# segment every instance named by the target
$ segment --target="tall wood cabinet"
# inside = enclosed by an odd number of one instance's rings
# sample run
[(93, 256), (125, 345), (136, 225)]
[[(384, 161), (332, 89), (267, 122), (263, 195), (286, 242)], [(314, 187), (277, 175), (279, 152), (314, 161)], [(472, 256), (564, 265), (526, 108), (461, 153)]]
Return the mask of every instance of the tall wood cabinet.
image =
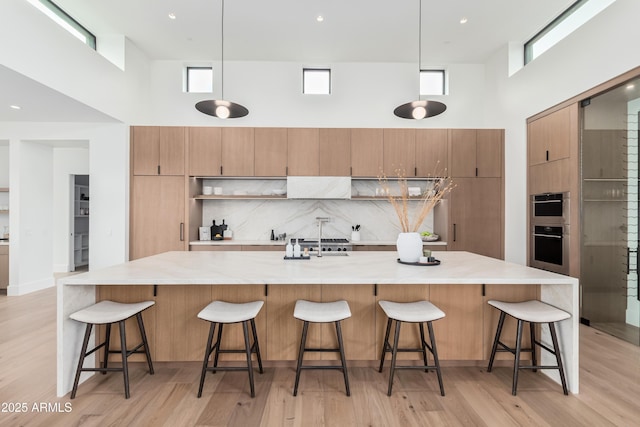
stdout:
[(384, 129), (383, 148), (383, 173), (388, 177), (396, 177), (401, 174), (407, 177), (416, 177), (415, 151), (416, 143), (416, 134), (414, 129)]
[(448, 176), (450, 173), (449, 168), (448, 145), (448, 129), (417, 129), (415, 139), (415, 175), (419, 177)]
[(255, 134), (254, 167), (255, 176), (262, 177), (285, 177), (287, 173), (288, 140), (286, 128), (255, 128)]
[(134, 175), (184, 175), (185, 169), (185, 127), (136, 126), (132, 128), (131, 137), (133, 144), (132, 154), (133, 172)]
[(6, 290), (8, 286), (9, 282), (9, 245), (0, 245), (0, 290)]
[(451, 176), (455, 178), (460, 177), (464, 178), (469, 177), (502, 177), (502, 164), (503, 156), (502, 152), (503, 142), (503, 130), (493, 129), (453, 129), (451, 132), (451, 142), (450, 146), (451, 154)]
[(351, 177), (378, 177), (381, 172), (383, 164), (383, 129), (361, 129), (353, 128), (351, 132)]

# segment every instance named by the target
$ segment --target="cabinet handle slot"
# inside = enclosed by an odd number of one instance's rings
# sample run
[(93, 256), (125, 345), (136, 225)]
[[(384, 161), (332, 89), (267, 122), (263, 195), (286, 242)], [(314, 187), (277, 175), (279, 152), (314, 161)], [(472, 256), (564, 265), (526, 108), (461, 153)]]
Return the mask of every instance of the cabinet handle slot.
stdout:
[(184, 223), (181, 222), (180, 225), (180, 241), (184, 241)]
[(159, 164), (157, 167), (157, 173), (159, 176), (161, 172), (161, 168)]
[(546, 150), (546, 161), (549, 161), (549, 152), (550, 151)]
[(456, 239), (456, 225), (454, 222), (453, 227), (453, 240), (455, 243)]
[(475, 176), (478, 177), (478, 169), (476, 166), (475, 171)]

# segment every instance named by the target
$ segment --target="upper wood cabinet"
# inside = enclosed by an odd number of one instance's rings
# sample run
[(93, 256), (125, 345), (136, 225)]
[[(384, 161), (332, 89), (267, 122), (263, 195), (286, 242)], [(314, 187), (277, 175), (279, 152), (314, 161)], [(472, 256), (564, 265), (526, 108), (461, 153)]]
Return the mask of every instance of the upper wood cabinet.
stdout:
[(297, 176), (315, 176), (319, 175), (319, 129), (315, 128), (287, 128), (288, 152), (287, 151), (288, 166), (288, 175)]
[(254, 176), (254, 128), (226, 127), (222, 129), (222, 163), (221, 176)]
[(578, 128), (577, 122), (578, 118), (578, 107), (576, 103), (569, 106), (549, 114), (529, 123), (528, 130), (529, 165), (535, 165), (570, 157), (570, 145), (572, 138), (572, 132)]
[(189, 176), (219, 176), (221, 173), (220, 169), (222, 162), (221, 152), (222, 142), (222, 133), (221, 128), (209, 127), (190, 127), (188, 139), (189, 155)]
[(502, 153), (503, 141), (503, 130), (493, 129), (452, 129), (450, 136), (451, 141), (450, 148), (451, 177), (502, 177), (502, 165), (503, 157)]
[(351, 129), (351, 175), (354, 177), (378, 177), (382, 171), (383, 163), (383, 129)]
[(416, 177), (415, 151), (416, 143), (416, 133), (415, 129), (384, 129), (383, 133), (384, 137), (383, 141), (383, 173), (388, 177), (397, 177), (400, 173), (407, 177)]
[(416, 133), (415, 152), (416, 176), (421, 177), (447, 176), (451, 173), (448, 169), (448, 129), (417, 129)]
[(351, 175), (351, 134), (350, 129), (336, 129), (324, 128), (319, 130), (319, 174), (322, 176), (347, 176)]
[(133, 175), (184, 175), (185, 171), (185, 127), (136, 126), (132, 128), (131, 136), (132, 152)]
[(265, 177), (280, 176), (284, 177), (287, 173), (287, 155), (288, 149), (287, 128), (255, 128), (255, 145), (254, 168), (255, 176)]

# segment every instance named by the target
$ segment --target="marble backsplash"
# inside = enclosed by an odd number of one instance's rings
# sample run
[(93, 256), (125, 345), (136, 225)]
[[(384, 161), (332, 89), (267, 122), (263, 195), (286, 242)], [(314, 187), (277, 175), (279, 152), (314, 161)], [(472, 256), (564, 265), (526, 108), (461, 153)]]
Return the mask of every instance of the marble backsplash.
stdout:
[[(211, 225), (213, 219), (218, 225), (224, 219), (234, 234), (234, 240), (269, 240), (272, 228), (276, 234), (285, 233), (291, 237), (314, 237), (318, 234), (316, 217), (330, 217), (331, 221), (323, 225), (323, 237), (350, 238), (352, 225), (360, 224), (361, 241), (395, 241), (399, 230), (398, 218), (392, 206), (386, 199), (374, 200), (304, 200), (282, 199), (252, 199), (240, 200), (203, 200), (203, 225)], [(249, 194), (263, 195), (269, 193), (270, 189), (286, 189), (286, 180), (205, 180), (204, 185), (223, 187), (223, 194), (232, 194), (236, 191), (245, 191)], [(372, 197), (380, 185), (376, 180), (362, 181), (354, 181), (353, 193)], [(420, 229), (438, 233), (437, 224), (434, 224), (434, 213), (430, 212)], [(410, 185), (426, 187), (428, 183), (414, 182)], [(417, 207), (419, 202), (411, 202), (411, 207)]]

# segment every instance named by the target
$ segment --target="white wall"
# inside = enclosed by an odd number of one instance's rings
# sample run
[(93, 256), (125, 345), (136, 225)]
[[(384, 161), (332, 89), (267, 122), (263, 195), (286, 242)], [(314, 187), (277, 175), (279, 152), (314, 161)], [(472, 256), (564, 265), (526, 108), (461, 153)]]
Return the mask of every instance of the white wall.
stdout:
[(492, 108), (488, 113), (485, 123), (490, 126), (500, 122), (505, 129), (506, 185), (505, 203), (506, 207), (506, 221), (505, 250), (506, 260), (526, 264), (526, 170), (526, 119), (533, 115), (640, 65), (640, 50), (637, 45), (640, 38), (640, 28), (637, 24), (637, 18), (640, 14), (640, 2), (633, 0), (617, 0), (614, 4), (512, 76), (508, 78), (508, 50), (506, 46), (487, 63), (487, 92), (491, 97)]
[[(0, 140), (0, 187), (9, 188), (9, 142)], [(9, 214), (4, 213), (0, 215), (0, 233), (3, 232), (5, 226), (9, 226)], [(0, 193), (0, 205), (9, 205), (9, 193)]]
[(71, 240), (70, 217), (73, 221), (74, 212), (70, 209), (74, 195), (70, 190), (70, 175), (89, 175), (89, 156), (88, 141), (78, 141), (77, 145), (86, 145), (86, 147), (59, 147), (53, 149), (53, 217), (53, 272), (70, 272), (70, 246)]

